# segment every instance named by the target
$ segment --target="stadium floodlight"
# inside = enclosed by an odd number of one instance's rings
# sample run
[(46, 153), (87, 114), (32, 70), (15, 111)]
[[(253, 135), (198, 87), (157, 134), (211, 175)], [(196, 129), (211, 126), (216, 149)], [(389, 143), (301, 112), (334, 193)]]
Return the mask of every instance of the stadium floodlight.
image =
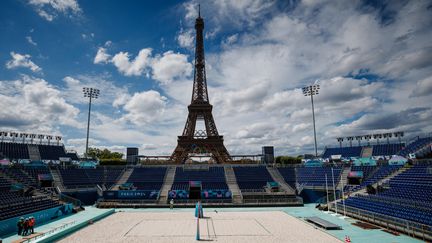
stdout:
[(386, 138), (387, 140), (387, 144), (390, 144), (390, 141), (389, 141), (392, 136), (392, 133), (383, 133), (383, 138)]
[(339, 142), (340, 146), (341, 149), (342, 147), (342, 143), (344, 139), (343, 137), (338, 137), (337, 140)]
[(363, 137), (364, 136), (355, 136), (355, 138), (358, 142), (358, 146), (361, 146), (361, 141)]
[(57, 141), (57, 147), (59, 145), (61, 140), (62, 140), (62, 137), (60, 136), (55, 136), (55, 140)]
[(92, 99), (96, 99), (99, 97), (100, 91), (99, 89), (84, 87), (83, 90), (84, 97), (89, 98), (89, 102), (88, 117), (87, 130), (86, 145), (85, 156), (87, 159), (88, 149), (89, 131), (90, 123), (90, 119), (91, 107)]
[(379, 139), (383, 138), (382, 137), (382, 134), (375, 134), (374, 133), (373, 138), (377, 140), (377, 144), (380, 144)]
[(12, 141), (14, 144), (15, 141), (15, 137), (16, 139), (18, 137), (18, 133), (14, 132), (10, 132), (9, 134), (11, 138), (12, 136)]
[(318, 157), (317, 148), (316, 129), (315, 124), (314, 106), (313, 97), (314, 95), (318, 95), (320, 87), (319, 84), (313, 84), (315, 85), (310, 85), (302, 88), (303, 94), (306, 96), (310, 96), (311, 98), (312, 109), (313, 121), (314, 134), (315, 150), (315, 156)]
[(2, 143), (4, 141), (4, 137), (6, 136), (6, 138), (8, 133), (3, 131), (0, 131), (1, 141)]
[(397, 139), (398, 137), (399, 143), (401, 143), (401, 139), (404, 135), (404, 132), (394, 132), (394, 135)]
[(31, 140), (31, 144), (33, 144), (34, 137), (35, 139), (37, 135), (38, 134), (29, 134), (29, 136)]
[(48, 144), (49, 146), (51, 141), (53, 138), (53, 136), (49, 135), (46, 135), (46, 139), (48, 140)]
[(22, 143), (25, 143), (26, 134), (25, 133), (21, 133), (20, 132), (19, 137), (22, 138)]
[(42, 144), (42, 139), (46, 138), (45, 137), (45, 135), (41, 134), (37, 135), (37, 136), (39, 139), (39, 144)]
[(354, 137), (350, 136), (348, 137), (347, 138), (348, 142), (349, 140), (350, 146), (351, 148), (352, 146), (352, 142), (354, 139)]
[(365, 140), (367, 140), (367, 145), (370, 146), (370, 140), (372, 137), (372, 135), (364, 135)]

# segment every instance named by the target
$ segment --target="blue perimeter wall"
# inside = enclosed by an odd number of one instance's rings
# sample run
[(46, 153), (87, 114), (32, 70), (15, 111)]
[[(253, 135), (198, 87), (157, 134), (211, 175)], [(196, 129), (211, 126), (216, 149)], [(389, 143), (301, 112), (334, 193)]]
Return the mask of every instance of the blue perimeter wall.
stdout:
[(17, 224), (18, 220), (22, 217), (26, 218), (31, 216), (35, 217), (36, 227), (49, 221), (71, 214), (73, 209), (73, 204), (64, 204), (64, 205), (36, 212), (31, 213), (16, 217), (0, 221), (0, 236), (4, 237), (5, 236), (13, 233), (17, 234)]

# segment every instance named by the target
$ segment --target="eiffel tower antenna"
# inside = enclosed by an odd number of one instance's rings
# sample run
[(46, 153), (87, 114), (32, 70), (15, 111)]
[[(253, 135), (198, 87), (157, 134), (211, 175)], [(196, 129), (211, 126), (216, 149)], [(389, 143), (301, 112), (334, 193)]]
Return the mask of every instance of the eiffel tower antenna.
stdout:
[[(204, 45), (203, 28), (204, 30), (204, 21), (200, 14), (200, 5), (198, 5), (198, 16), (195, 22), (196, 35), (195, 58), (195, 65), (193, 87), (191, 103), (188, 107), (189, 113), (182, 135), (178, 137), (178, 144), (171, 157), (171, 161), (178, 163), (183, 163), (192, 155), (200, 155), (211, 156), (216, 163), (224, 163), (232, 160), (223, 143), (223, 136), (219, 135), (212, 113), (212, 106), (209, 102), (207, 86), (205, 66)], [(197, 120), (203, 120), (205, 125), (205, 130), (196, 130), (196, 126)]]

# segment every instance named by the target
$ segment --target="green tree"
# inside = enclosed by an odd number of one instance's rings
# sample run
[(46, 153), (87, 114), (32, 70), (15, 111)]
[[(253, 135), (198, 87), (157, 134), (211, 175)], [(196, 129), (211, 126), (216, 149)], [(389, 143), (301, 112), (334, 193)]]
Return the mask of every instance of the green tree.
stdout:
[(297, 164), (301, 163), (301, 157), (282, 156), (277, 156), (275, 160), (276, 163), (285, 165), (286, 164)]
[(123, 156), (123, 153), (115, 152), (111, 152), (110, 150), (106, 149), (93, 148), (89, 148), (88, 156), (102, 160), (121, 160)]

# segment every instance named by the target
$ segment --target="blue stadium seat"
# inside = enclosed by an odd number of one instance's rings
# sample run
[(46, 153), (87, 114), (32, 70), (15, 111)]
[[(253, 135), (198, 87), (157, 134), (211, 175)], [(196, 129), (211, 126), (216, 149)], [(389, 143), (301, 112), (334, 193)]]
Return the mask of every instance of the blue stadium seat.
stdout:
[(160, 191), (161, 188), (163, 184), (166, 172), (166, 167), (156, 167), (152, 168), (135, 168), (131, 175), (130, 176), (127, 182), (129, 183), (133, 183), (133, 184), (137, 189), (142, 190), (155, 190)]
[(172, 186), (172, 190), (189, 190), (189, 181), (201, 181), (202, 185), (202, 190), (228, 190), (228, 187), (225, 181), (225, 175), (223, 167), (209, 167), (208, 170), (183, 170), (185, 169), (177, 166), (176, 170), (174, 182)]
[(332, 172), (332, 168), (333, 168), (334, 180), (335, 186), (339, 182), (340, 174), (343, 168), (339, 167), (300, 167), (298, 168), (297, 169), (297, 182), (306, 186), (325, 186), (326, 182), (326, 174), (327, 176), (327, 183), (330, 188), (333, 184)]
[(331, 148), (326, 148), (324, 153), (322, 157), (326, 159), (331, 157), (333, 155), (340, 155), (344, 158), (356, 157), (360, 157), (361, 156), (362, 148), (361, 146), (354, 146), (352, 147)]
[(66, 169), (60, 168), (59, 170), (65, 187), (70, 188), (85, 186), (89, 186), (104, 185), (108, 188), (114, 184), (115, 184), (122, 172), (124, 168), (99, 168), (93, 169), (89, 169), (67, 168)]
[(267, 182), (272, 182), (273, 179), (265, 166), (256, 166), (250, 167), (246, 166), (244, 167), (233, 167), (234, 172), (236, 177), (239, 188), (243, 191), (264, 191), (264, 187), (266, 186)]

